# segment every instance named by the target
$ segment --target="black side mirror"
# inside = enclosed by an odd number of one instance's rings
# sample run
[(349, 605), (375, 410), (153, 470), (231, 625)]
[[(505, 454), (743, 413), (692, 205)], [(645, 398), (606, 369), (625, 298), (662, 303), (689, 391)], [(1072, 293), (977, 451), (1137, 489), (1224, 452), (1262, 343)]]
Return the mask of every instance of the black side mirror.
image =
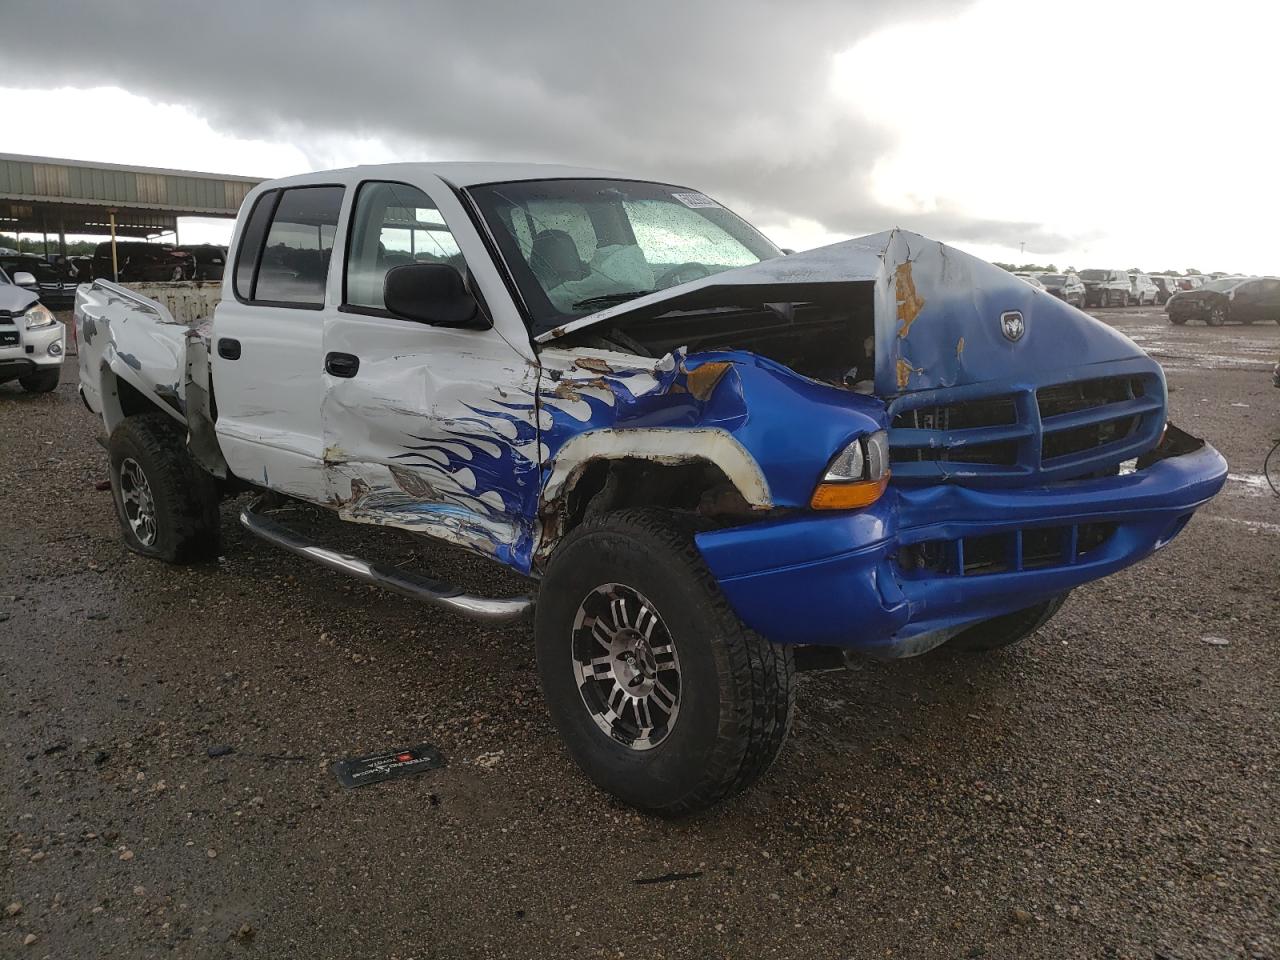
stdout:
[(489, 329), (491, 322), (482, 312), (476, 299), (467, 289), (462, 276), (453, 265), (441, 263), (414, 263), (394, 267), (387, 272), (384, 281), (384, 302), (387, 310), (399, 317), (432, 325), (473, 329)]

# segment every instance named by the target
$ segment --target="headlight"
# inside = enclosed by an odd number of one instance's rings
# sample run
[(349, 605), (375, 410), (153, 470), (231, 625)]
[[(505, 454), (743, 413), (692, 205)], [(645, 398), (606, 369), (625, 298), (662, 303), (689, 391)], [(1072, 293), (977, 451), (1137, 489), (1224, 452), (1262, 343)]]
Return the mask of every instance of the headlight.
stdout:
[(866, 507), (878, 500), (885, 490), (890, 476), (887, 435), (885, 431), (878, 431), (857, 438), (832, 459), (811, 498), (811, 505), (814, 509), (833, 510), (845, 510)]
[(43, 304), (37, 303), (23, 313), (26, 329), (30, 330), (48, 327), (57, 323), (56, 317)]

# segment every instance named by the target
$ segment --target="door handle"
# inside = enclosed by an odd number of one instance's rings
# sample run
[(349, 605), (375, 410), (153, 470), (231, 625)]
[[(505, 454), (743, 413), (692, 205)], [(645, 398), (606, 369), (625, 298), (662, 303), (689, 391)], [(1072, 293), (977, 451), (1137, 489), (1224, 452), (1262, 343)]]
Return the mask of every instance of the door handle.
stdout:
[(217, 345), (217, 351), (220, 357), (229, 360), (238, 360), (241, 356), (241, 344), (239, 340), (231, 338), (219, 338)]
[(358, 356), (340, 352), (331, 352), (326, 355), (325, 362), (325, 371), (334, 377), (351, 378), (357, 374), (360, 363)]

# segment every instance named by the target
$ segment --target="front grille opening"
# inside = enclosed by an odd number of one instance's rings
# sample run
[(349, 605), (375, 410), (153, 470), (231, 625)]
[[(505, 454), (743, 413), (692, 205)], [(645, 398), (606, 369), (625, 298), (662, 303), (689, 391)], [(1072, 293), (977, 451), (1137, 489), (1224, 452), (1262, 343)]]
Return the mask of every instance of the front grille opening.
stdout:
[(895, 463), (912, 462), (940, 462), (1013, 466), (1018, 462), (1018, 447), (1016, 441), (1002, 441), (992, 443), (963, 445), (959, 446), (926, 448), (895, 447), (891, 448), (891, 461)]
[(1012, 569), (1013, 536), (1001, 534), (978, 537), (967, 537), (963, 539), (963, 575), (968, 576), (1006, 572)]
[(1141, 421), (1140, 417), (1132, 416), (1044, 434), (1041, 449), (1042, 460), (1047, 461), (1084, 452), (1126, 439), (1136, 431)]
[(902, 548), (897, 557), (899, 566), (907, 575), (961, 576), (968, 577), (1042, 569), (1069, 565), (1090, 556), (1108, 542), (1117, 530), (1117, 524), (1108, 522), (1050, 527), (1030, 527), (1021, 530), (1021, 566), (1017, 557), (1019, 530), (952, 540), (927, 541)]
[(1079, 525), (1078, 530), (1076, 554), (1077, 558), (1081, 558), (1104, 545), (1114, 534), (1118, 525), (1114, 523), (1092, 523)]
[(959, 430), (993, 426), (1007, 426), (1017, 423), (1017, 414), (1013, 399), (1009, 397), (995, 397), (948, 405), (928, 406), (905, 411), (896, 415), (892, 425), (896, 428), (939, 430)]
[(1044, 419), (1144, 397), (1145, 389), (1142, 379), (1137, 377), (1108, 377), (1051, 386), (1039, 389), (1036, 394), (1040, 415)]
[(1063, 563), (1066, 558), (1068, 540), (1070, 533), (1070, 527), (1030, 528), (1023, 531), (1023, 569), (1034, 569), (1054, 566)]

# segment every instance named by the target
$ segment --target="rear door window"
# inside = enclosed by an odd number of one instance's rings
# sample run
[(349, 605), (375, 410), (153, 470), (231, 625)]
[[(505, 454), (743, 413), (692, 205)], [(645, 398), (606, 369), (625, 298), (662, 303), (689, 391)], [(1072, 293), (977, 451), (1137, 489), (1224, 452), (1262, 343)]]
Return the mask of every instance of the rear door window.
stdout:
[(308, 186), (280, 190), (273, 204), (266, 193), (258, 200), (246, 226), (237, 263), (236, 292), (243, 299), (260, 304), (315, 309), (323, 306), (330, 260), (344, 192), (341, 186)]

